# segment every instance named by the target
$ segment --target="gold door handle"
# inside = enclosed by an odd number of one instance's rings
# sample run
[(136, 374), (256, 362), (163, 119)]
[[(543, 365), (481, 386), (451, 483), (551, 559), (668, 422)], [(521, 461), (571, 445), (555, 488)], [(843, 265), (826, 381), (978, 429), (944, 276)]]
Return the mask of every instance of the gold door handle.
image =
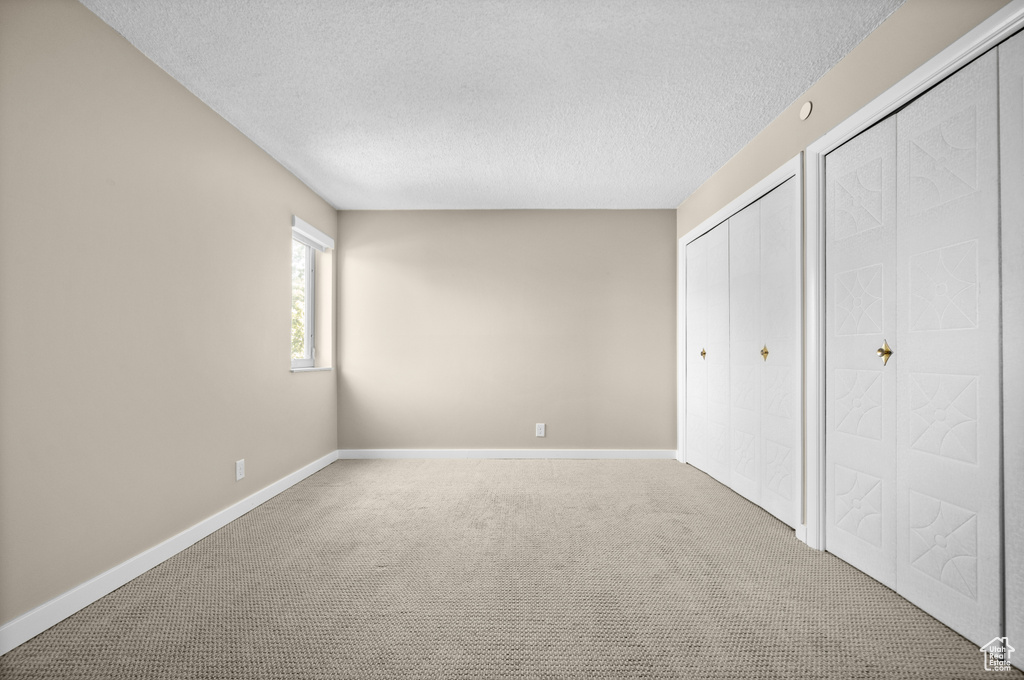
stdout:
[(881, 357), (883, 361), (883, 366), (886, 365), (890, 357), (893, 353), (890, 347), (888, 346), (887, 341), (883, 340), (883, 347), (879, 348), (876, 352), (877, 356)]
[(760, 352), (760, 353), (764, 361), (766, 362), (769, 354), (769, 352), (765, 344)]
[(700, 354), (702, 358), (702, 360), (704, 360), (706, 356), (706, 352), (702, 347)]

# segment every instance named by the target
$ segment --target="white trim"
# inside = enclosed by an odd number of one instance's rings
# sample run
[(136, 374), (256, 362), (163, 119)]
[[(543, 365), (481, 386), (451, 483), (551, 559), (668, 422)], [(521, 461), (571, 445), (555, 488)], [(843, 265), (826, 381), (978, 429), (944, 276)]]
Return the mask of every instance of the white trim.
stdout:
[[(700, 225), (683, 236), (680, 240), (686, 243), (690, 243), (728, 219), (747, 206), (753, 203), (794, 176), (799, 177), (802, 172), (802, 154), (798, 154), (717, 211), (710, 217), (704, 220)], [(685, 267), (685, 257), (677, 261), (680, 266)]]
[(802, 542), (806, 543), (806, 536), (807, 528), (805, 524), (798, 523), (795, 528), (795, 532), (796, 538)]
[(290, 372), (295, 373), (307, 373), (314, 372), (329, 371), (333, 370), (333, 367), (294, 367), (290, 369)]
[(1024, 27), (1024, 0), (1014, 0), (812, 144), (806, 149), (805, 270), (805, 371), (806, 413), (805, 440), (807, 468), (806, 544), (824, 551), (825, 545), (824, 374), (823, 330), (825, 278), (822, 230), (824, 226), (824, 164), (826, 155), (876, 123), (899, 109), (954, 72)]
[(0, 626), (0, 654), (4, 654), (168, 559), (338, 459), (336, 451), (326, 455), (172, 537), (18, 617)]
[[(678, 460), (685, 463), (685, 415), (686, 411), (685, 368), (685, 348), (686, 334), (685, 315), (686, 245), (700, 237), (727, 220), (744, 208), (758, 200), (790, 179), (795, 179), (797, 185), (795, 195), (795, 213), (802, 217), (803, 199), (801, 188), (804, 177), (802, 151), (720, 209), (694, 229), (679, 239), (677, 246), (677, 436)], [(800, 489), (803, 482), (802, 471), (802, 456), (797, 456), (794, 462), (795, 510), (795, 525), (800, 526), (803, 507)], [(803, 382), (802, 371), (797, 371), (794, 377), (796, 392), (800, 395)], [(798, 354), (803, 351), (802, 328), (798, 327), (796, 331)], [(796, 317), (800, 319), (803, 306), (803, 286), (799, 285), (800, 292)], [(801, 248), (797, 248), (796, 259), (792, 265), (800, 270), (803, 256)], [(804, 426), (799, 419), (797, 423), (796, 441), (802, 441)]]
[(802, 151), (790, 162), (796, 164), (795, 174), (794, 211), (798, 218), (798, 227), (797, 244), (792, 265), (797, 273), (796, 309), (794, 310), (796, 321), (794, 330), (796, 347), (796, 354), (799, 358), (793, 379), (793, 387), (797, 396), (799, 416), (794, 424), (793, 441), (798, 442), (797, 447), (799, 455), (795, 457), (794, 481), (793, 485), (795, 506), (794, 527), (797, 531), (804, 525), (805, 493), (806, 483), (804, 476), (804, 469), (806, 454), (803, 438), (805, 426), (806, 403), (803, 390), (804, 384), (803, 359), (805, 348), (803, 338), (803, 320), (805, 287), (803, 267), (804, 229), (805, 222), (804, 215), (804, 155)]
[(686, 326), (685, 322), (686, 302), (686, 246), (688, 242), (683, 239), (678, 239), (677, 248), (677, 364), (677, 461), (686, 464), (686, 441), (685, 430), (686, 420), (685, 416), (686, 410), (685, 390), (686, 380)]
[(824, 394), (824, 336), (824, 240), (820, 232), (824, 219), (825, 204), (823, 199), (824, 155), (814, 152), (810, 146), (807, 151), (807, 171), (805, 175), (805, 197), (807, 202), (805, 210), (805, 312), (805, 355), (804, 359), (805, 429), (804, 439), (806, 467), (806, 500), (804, 521), (806, 528), (804, 540), (807, 545), (818, 550), (825, 550), (824, 533), (825, 469), (823, 448), (825, 427)]
[(536, 459), (675, 459), (678, 453), (672, 449), (658, 450), (560, 449), (346, 449), (336, 451), (338, 459)]
[(302, 233), (300, 231), (293, 229), (292, 234), (292, 240), (296, 241), (311, 248), (322, 252), (326, 249), (324, 247)]
[(299, 240), (321, 251), (328, 249), (332, 249), (336, 246), (334, 239), (325, 233), (314, 227), (297, 216), (293, 214), (292, 219), (292, 225), (293, 237), (300, 236)]

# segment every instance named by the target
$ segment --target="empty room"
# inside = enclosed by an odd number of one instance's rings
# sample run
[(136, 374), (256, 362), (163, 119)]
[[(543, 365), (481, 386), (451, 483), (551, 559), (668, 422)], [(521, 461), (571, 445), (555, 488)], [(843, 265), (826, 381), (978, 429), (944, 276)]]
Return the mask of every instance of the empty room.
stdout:
[(0, 0), (0, 679), (593, 678), (1024, 678), (1024, 176), (1024, 0), (350, 0)]

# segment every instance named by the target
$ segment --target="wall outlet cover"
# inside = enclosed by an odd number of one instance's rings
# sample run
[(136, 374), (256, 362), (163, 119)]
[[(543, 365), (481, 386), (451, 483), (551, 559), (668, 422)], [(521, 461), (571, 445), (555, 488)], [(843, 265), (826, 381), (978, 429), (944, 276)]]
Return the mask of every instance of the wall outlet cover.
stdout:
[(245, 474), (245, 459), (237, 460), (235, 466), (236, 472), (236, 481), (239, 481), (244, 478)]

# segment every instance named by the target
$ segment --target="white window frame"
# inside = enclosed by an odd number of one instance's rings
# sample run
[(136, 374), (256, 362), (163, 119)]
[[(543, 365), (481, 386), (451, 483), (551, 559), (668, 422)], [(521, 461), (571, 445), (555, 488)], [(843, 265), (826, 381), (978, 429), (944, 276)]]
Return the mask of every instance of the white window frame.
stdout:
[(316, 252), (334, 248), (334, 239), (314, 227), (297, 216), (293, 215), (292, 220), (292, 240), (307, 246), (306, 271), (306, 277), (307, 287), (305, 299), (305, 343), (309, 350), (309, 358), (291, 359), (291, 367), (292, 371), (301, 370), (315, 370), (316, 358), (315, 332), (316, 326), (315, 302), (316, 296)]

